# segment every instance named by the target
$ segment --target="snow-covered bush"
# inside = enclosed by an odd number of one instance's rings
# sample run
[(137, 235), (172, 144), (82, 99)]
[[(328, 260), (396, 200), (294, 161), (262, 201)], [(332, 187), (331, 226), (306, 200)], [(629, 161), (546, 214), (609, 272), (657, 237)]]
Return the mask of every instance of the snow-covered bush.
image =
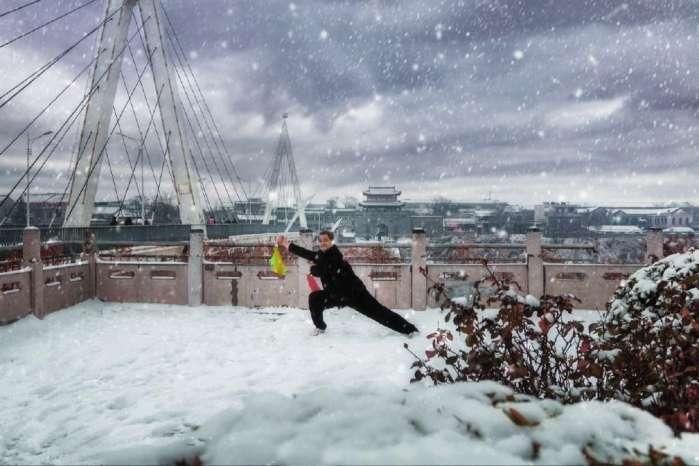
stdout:
[[(497, 278), (484, 261), (488, 273), (486, 278), (473, 284), (475, 298), (468, 304), (462, 304), (449, 298), (442, 283), (435, 283), (430, 287), (442, 309), (447, 310), (445, 322), (451, 321), (464, 340), (454, 342), (454, 335), (448, 330), (440, 329), (428, 335), (433, 348), (426, 351), (426, 359), (415, 355), (413, 382), (428, 377), (436, 384), (464, 381), (494, 380), (512, 388), (519, 393), (571, 402), (595, 397), (597, 368), (578, 356), (590, 345), (582, 323), (567, 317), (573, 309), (574, 296), (544, 296), (538, 299), (530, 295), (522, 296), (516, 283)], [(497, 315), (487, 315), (486, 308), (499, 304)], [(493, 292), (487, 297), (481, 297), (481, 291), (486, 288)], [(463, 343), (462, 349), (456, 346)]]
[[(497, 279), (485, 262), (487, 278), (474, 284), (474, 304), (462, 304), (449, 298), (442, 284), (436, 283), (429, 287), (446, 313), (445, 320), (453, 323), (460, 338), (443, 328), (428, 335), (432, 347), (426, 351), (426, 357), (415, 356), (413, 382), (428, 378), (435, 384), (469, 381), (492, 380), (513, 388), (516, 392), (568, 402), (590, 399), (608, 400), (617, 399), (642, 408), (663, 419), (676, 431), (699, 432), (699, 251), (691, 250), (687, 253), (670, 256), (636, 272), (616, 292), (601, 320), (586, 327), (570, 317), (575, 296), (523, 296), (516, 284)], [(490, 297), (481, 299), (481, 291), (489, 287), (495, 290)], [(489, 314), (486, 308), (498, 305), (497, 314)]]
[(615, 293), (601, 322), (590, 326), (593, 343), (587, 360), (602, 370), (601, 397), (618, 399), (646, 409), (665, 420), (674, 429), (684, 431), (699, 431), (699, 251), (693, 249), (685, 253), (672, 255), (636, 272)]

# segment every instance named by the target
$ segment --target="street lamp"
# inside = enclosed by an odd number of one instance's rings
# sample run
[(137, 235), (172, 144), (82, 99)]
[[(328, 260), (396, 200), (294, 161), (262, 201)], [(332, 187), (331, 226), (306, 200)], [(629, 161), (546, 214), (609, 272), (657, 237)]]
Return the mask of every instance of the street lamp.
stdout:
[(143, 140), (132, 137), (127, 135), (120, 132), (116, 133), (121, 136), (136, 142), (139, 144), (138, 148), (138, 152), (136, 164), (140, 159), (141, 169), (141, 188), (140, 193), (141, 209), (141, 213), (142, 225), (145, 225), (145, 203), (144, 180), (144, 175), (143, 152)]
[(31, 144), (35, 141), (41, 138), (53, 133), (53, 131), (47, 131), (37, 136), (32, 138), (28, 131), (27, 136), (27, 163), (26, 176), (27, 176), (25, 197), (26, 203), (26, 227), (30, 226), (30, 171), (30, 158), (32, 155), (32, 149)]

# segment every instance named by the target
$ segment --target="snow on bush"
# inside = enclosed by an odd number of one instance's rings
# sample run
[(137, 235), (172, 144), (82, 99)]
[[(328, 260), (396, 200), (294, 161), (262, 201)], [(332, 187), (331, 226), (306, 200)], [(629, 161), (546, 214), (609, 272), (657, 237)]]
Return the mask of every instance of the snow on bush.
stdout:
[[(425, 359), (415, 354), (413, 382), (428, 378), (436, 384), (470, 381), (493, 380), (508, 386), (519, 393), (555, 399), (565, 402), (573, 402), (594, 398), (596, 391), (595, 383), (597, 374), (579, 354), (583, 354), (589, 344), (583, 323), (571, 318), (575, 296), (543, 296), (539, 299), (521, 294), (516, 283), (498, 278), (484, 263), (487, 273), (485, 278), (474, 283), (472, 304), (458, 302), (449, 298), (442, 284), (435, 283), (430, 289), (436, 296), (441, 308), (447, 310), (444, 320), (453, 323), (460, 338), (455, 338), (451, 331), (440, 328), (428, 335), (433, 347), (425, 352)], [(494, 314), (486, 307), (499, 305)], [(489, 296), (485, 296), (483, 290), (488, 290)]]
[(685, 253), (672, 255), (636, 272), (616, 292), (601, 322), (590, 327), (595, 340), (589, 356), (604, 372), (601, 397), (619, 399), (644, 408), (661, 417), (676, 430), (699, 432), (699, 251), (693, 249)]
[[(427, 350), (424, 358), (415, 353), (413, 382), (428, 378), (435, 384), (485, 380), (493, 380), (510, 387), (517, 392), (568, 403), (586, 400), (619, 400), (647, 410), (663, 419), (676, 431), (699, 432), (699, 250), (673, 255), (636, 272), (615, 294), (600, 322), (587, 326), (571, 318), (574, 296), (543, 296), (538, 300), (521, 294), (516, 284), (498, 279), (485, 263), (488, 273), (485, 279), (475, 283), (473, 304), (457, 303), (446, 295), (443, 285), (436, 283), (430, 289), (436, 293), (441, 308), (447, 310), (445, 320), (454, 323), (459, 339), (450, 330), (438, 329), (427, 337), (432, 340), (432, 348)], [(482, 298), (480, 289), (494, 289), (490, 297)], [(493, 304), (499, 306), (494, 315), (487, 312), (486, 307)]]
[[(406, 390), (378, 386), (337, 389), (325, 388), (289, 397), (274, 393), (253, 394), (243, 399), (243, 406), (223, 411), (196, 429), (188, 439), (181, 439), (166, 446), (150, 447), (146, 444), (104, 453), (93, 459), (110, 464), (163, 464), (185, 459), (190, 464), (276, 464), (294, 465), (349, 464), (587, 464), (603, 463), (620, 464), (629, 457), (655, 465), (681, 456), (688, 463), (699, 461), (690, 441), (676, 442), (667, 426), (643, 411), (622, 403), (588, 402), (565, 406), (553, 401), (515, 394), (509, 389), (493, 382), (478, 382), (430, 387), (415, 385)], [(657, 446), (672, 443), (671, 449)]]

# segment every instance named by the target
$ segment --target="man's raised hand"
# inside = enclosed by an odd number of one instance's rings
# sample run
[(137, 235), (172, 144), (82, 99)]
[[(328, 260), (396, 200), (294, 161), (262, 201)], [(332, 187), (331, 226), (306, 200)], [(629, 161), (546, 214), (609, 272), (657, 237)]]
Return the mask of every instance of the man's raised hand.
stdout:
[(288, 248), (290, 241), (283, 235), (279, 235), (277, 238), (277, 245), (282, 246), (286, 248)]

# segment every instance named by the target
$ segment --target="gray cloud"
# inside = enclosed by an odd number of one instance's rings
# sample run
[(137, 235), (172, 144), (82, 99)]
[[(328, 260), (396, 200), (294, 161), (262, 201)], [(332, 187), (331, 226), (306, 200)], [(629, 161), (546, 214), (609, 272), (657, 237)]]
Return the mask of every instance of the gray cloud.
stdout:
[[(662, 201), (679, 198), (699, 202), (693, 182), (676, 174), (696, 168), (697, 117), (699, 110), (699, 56), (695, 53), (699, 27), (699, 4), (692, 1), (596, 1), (592, 0), (462, 1), (203, 1), (168, 0), (163, 2), (200, 80), (240, 174), (249, 181), (262, 177), (272, 160), (282, 112), (287, 111), (300, 179), (307, 191), (318, 191), (317, 199), (339, 194), (360, 195), (359, 186), (385, 183), (411, 187), (403, 190), (406, 197), (432, 197), (443, 192), (458, 198), (480, 197), (490, 191), (513, 202), (533, 203), (559, 196), (575, 184), (597, 187), (571, 200), (601, 202), (614, 195), (628, 196), (628, 201)], [(24, 64), (28, 52), (47, 58), (77, 38), (74, 33), (97, 23), (104, 7), (97, 4), (65, 24), (58, 24), (12, 48), (21, 56), (0, 48), (0, 60)], [(0, 18), (0, 38), (8, 37), (34, 23), (80, 2), (54, 2), (4, 26)], [(23, 121), (21, 107), (9, 114), (0, 109), (0, 140), (7, 140)], [(66, 77), (92, 56), (93, 39), (60, 68)], [(7, 68), (3, 83), (21, 79), (20, 73)], [(117, 171), (126, 177), (129, 171), (122, 162)], [(56, 179), (55, 173), (46, 173), (43, 183)], [(5, 185), (16, 170), (9, 170), (2, 181)], [(61, 154), (69, 160), (69, 146)], [(132, 133), (135, 124), (124, 122)], [(677, 181), (656, 183), (661, 178)]]

